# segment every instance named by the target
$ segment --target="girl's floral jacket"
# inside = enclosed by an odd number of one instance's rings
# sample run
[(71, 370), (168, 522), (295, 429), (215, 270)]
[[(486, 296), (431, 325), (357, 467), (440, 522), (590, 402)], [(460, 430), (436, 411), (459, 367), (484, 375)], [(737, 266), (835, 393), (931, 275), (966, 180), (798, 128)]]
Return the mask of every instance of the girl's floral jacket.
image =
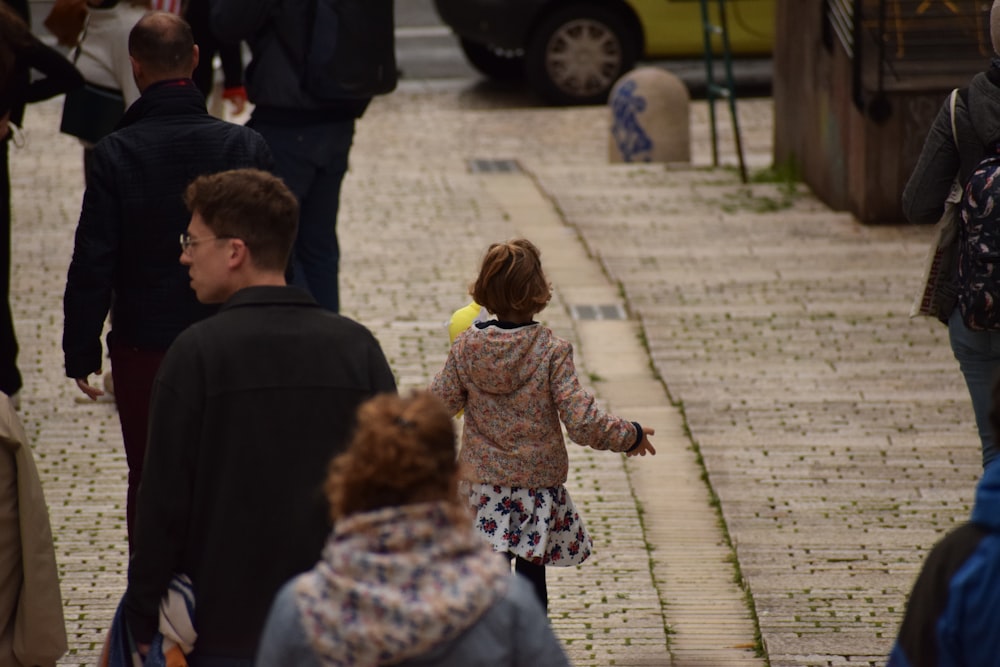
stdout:
[(574, 369), (572, 345), (538, 323), (519, 326), (492, 321), (477, 324), (459, 336), (452, 346), (445, 366), (432, 383), (431, 390), (442, 399), (453, 413), (465, 409), (463, 440), (460, 461), (466, 464), (471, 481), (506, 486), (537, 488), (559, 486), (567, 480), (568, 458), (560, 423), (565, 424), (569, 437), (579, 444), (601, 450), (626, 451), (642, 440), (638, 425), (607, 413), (598, 407), (596, 399), (580, 385)]

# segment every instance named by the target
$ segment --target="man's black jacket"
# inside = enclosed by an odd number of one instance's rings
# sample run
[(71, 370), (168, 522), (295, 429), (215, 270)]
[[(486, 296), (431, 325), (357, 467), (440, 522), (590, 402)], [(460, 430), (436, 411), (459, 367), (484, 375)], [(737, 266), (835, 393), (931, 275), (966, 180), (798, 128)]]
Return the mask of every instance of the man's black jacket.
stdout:
[(64, 299), (65, 322), (63, 344), (67, 377), (82, 378), (101, 369), (102, 352), (100, 336), (106, 315), (111, 308), (111, 337), (120, 344), (147, 350), (166, 350), (182, 330), (216, 310), (198, 303), (190, 287), (187, 269), (180, 264), (179, 235), (184, 232), (191, 217), (182, 199), (185, 188), (197, 176), (231, 169), (250, 167), (271, 171), (273, 162), (265, 140), (253, 130), (214, 118), (207, 113), (204, 97), (189, 78), (153, 83), (127, 111), (118, 129), (95, 146), (89, 185), (85, 194)]
[(331, 526), (323, 486), (330, 458), (341, 452), (351, 437), (358, 405), (379, 392), (395, 392), (395, 380), (376, 338), (362, 325), (321, 308), (306, 292), (294, 287), (256, 286), (237, 291), (215, 315), (188, 328), (170, 348), (158, 374), (151, 401), (150, 434), (138, 504), (137, 531), (124, 607), (131, 632), (138, 641), (148, 642), (156, 629), (158, 604), (173, 574), (184, 573), (192, 578), (195, 601), (196, 652), (201, 656), (252, 659), (273, 597), (285, 581), (315, 565)]

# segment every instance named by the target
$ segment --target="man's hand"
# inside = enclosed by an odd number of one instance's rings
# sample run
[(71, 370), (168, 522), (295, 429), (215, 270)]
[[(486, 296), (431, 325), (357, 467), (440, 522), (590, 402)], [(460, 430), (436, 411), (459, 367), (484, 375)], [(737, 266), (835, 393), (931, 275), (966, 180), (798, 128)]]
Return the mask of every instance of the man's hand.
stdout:
[[(103, 396), (105, 392), (102, 390), (89, 384), (89, 376), (84, 376), (86, 377), (74, 379), (80, 390), (92, 400), (96, 401), (99, 397)], [(99, 370), (95, 373), (99, 375), (103, 372)]]
[(656, 450), (648, 440), (648, 436), (655, 434), (655, 429), (643, 427), (643, 438), (636, 448), (626, 453), (628, 457), (639, 456), (645, 456), (648, 452), (651, 456), (656, 454)]

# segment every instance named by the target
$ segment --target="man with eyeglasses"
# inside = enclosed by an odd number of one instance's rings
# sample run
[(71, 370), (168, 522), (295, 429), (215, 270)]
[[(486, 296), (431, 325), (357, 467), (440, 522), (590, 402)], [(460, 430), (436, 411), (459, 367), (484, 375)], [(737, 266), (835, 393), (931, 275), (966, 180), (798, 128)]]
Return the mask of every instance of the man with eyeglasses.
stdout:
[(111, 320), (107, 341), (129, 473), (126, 512), (130, 549), (134, 534), (135, 496), (140, 481), (147, 435), (149, 400), (152, 383), (166, 350), (181, 331), (215, 311), (213, 307), (199, 304), (189, 287), (186, 272), (177, 262), (177, 239), (190, 218), (183, 201), (184, 188), (198, 175), (242, 167), (271, 169), (273, 161), (265, 140), (253, 130), (216, 119), (207, 113), (204, 97), (190, 78), (199, 56), (188, 24), (176, 15), (155, 11), (142, 18), (130, 33), (129, 50), (133, 71), (141, 96), (127, 111), (118, 129), (94, 146), (92, 176), (85, 193), (65, 292), (63, 345), (66, 373), (87, 397), (95, 400), (105, 392), (90, 383), (89, 377), (102, 371), (101, 333), (110, 308)]
[(186, 233), (180, 236), (181, 259), (199, 302), (223, 304), (218, 313), (186, 329), (169, 349), (154, 385), (146, 460), (147, 472), (139, 494), (136, 539), (123, 606), (128, 626), (141, 651), (152, 640), (160, 601), (175, 573), (189, 574), (193, 586), (197, 642), (188, 660), (191, 667), (250, 667), (272, 598), (285, 581), (315, 565), (329, 531), (329, 512), (322, 489), (329, 460), (344, 448), (353, 427), (357, 405), (379, 392), (395, 392), (395, 380), (377, 340), (364, 326), (321, 307), (304, 289), (286, 285), (285, 272), (298, 221), (298, 201), (281, 180), (263, 171), (243, 169), (199, 177), (189, 187), (185, 196), (192, 213)]

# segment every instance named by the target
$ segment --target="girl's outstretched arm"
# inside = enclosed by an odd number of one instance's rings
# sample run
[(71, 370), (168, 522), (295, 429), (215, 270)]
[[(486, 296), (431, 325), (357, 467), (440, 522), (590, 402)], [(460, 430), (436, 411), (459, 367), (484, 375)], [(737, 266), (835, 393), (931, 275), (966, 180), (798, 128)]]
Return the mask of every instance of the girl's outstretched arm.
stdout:
[(642, 441), (640, 435), (641, 427), (636, 423), (611, 414), (599, 407), (596, 397), (582, 387), (576, 374), (573, 359), (572, 345), (567, 341), (556, 339), (552, 356), (550, 371), (550, 388), (560, 419), (565, 426), (570, 439), (577, 444), (595, 449), (624, 452), (631, 448), (641, 449)]

